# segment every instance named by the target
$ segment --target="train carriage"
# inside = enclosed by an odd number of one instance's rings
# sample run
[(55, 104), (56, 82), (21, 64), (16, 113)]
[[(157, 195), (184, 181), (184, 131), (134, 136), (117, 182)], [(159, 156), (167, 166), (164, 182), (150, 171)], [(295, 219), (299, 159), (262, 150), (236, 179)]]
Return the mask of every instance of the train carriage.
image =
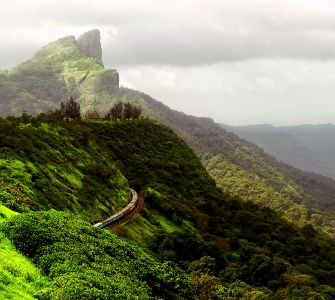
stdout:
[(94, 224), (95, 227), (103, 228), (112, 224), (115, 223), (121, 219), (126, 216), (135, 209), (138, 203), (138, 196), (135, 190), (131, 189), (130, 189), (132, 197), (132, 199), (126, 207), (116, 214), (101, 222)]

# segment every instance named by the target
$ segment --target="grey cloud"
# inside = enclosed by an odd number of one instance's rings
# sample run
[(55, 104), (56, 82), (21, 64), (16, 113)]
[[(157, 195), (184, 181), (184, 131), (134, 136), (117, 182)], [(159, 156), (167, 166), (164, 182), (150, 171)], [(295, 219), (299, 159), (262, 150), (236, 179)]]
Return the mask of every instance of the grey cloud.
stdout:
[[(30, 29), (34, 44), (45, 42), (45, 37), (33, 35), (34, 31), (44, 28), (44, 32), (52, 32), (54, 37), (58, 29), (60, 34), (67, 28), (77, 32), (78, 28), (87, 27), (102, 28), (104, 63), (109, 66), (134, 65), (174, 65), (187, 66), (213, 64), (225, 61), (235, 61), (262, 58), (321, 59), (335, 59), (335, 10), (317, 6), (294, 6), (291, 1), (274, 0), (270, 1), (260, 0), (245, 1), (241, 0), (179, 1), (153, 1), (149, 0), (131, 1), (67, 1), (63, 0), (53, 1), (15, 1), (0, 3), (0, 26), (9, 28), (13, 32), (19, 32), (23, 25), (26, 31)], [(27, 41), (27, 47), (31, 48), (32, 42)], [(0, 58), (0, 64), (5, 65), (4, 60)], [(21, 10), (17, 8), (19, 2)]]
[(226, 62), (210, 66), (196, 66), (187, 68), (179, 67), (135, 66), (129, 67), (120, 67), (121, 84), (143, 91), (160, 100), (175, 109), (199, 116), (209, 116), (220, 122), (225, 122), (229, 124), (255, 124), (264, 122), (273, 124), (334, 123), (334, 108), (335, 78), (334, 74), (335, 61), (327, 62), (323, 61), (291, 60), (267, 60), (262, 59), (236, 62)]

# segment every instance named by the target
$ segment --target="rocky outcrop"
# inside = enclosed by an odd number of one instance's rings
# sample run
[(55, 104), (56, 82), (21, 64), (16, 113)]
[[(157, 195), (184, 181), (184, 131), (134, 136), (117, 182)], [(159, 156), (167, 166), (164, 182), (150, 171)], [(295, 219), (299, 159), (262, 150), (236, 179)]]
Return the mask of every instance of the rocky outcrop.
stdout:
[(99, 30), (95, 29), (92, 30), (87, 32), (79, 36), (78, 40), (77, 38), (77, 43), (80, 50), (83, 54), (89, 57), (94, 58), (102, 65), (103, 65), (102, 60), (102, 49), (100, 39), (101, 39), (100, 32)]
[(95, 81), (95, 92), (97, 93), (105, 91), (106, 92), (112, 93), (116, 91), (119, 87), (119, 75), (117, 71), (112, 69), (106, 69), (100, 76), (96, 76)]
[(112, 93), (116, 91), (119, 87), (119, 75), (117, 71), (113, 69), (107, 69), (105, 70), (104, 70), (100, 73), (86, 79), (80, 84), (80, 88), (86, 92), (84, 93), (87, 93), (94, 94), (103, 92)]

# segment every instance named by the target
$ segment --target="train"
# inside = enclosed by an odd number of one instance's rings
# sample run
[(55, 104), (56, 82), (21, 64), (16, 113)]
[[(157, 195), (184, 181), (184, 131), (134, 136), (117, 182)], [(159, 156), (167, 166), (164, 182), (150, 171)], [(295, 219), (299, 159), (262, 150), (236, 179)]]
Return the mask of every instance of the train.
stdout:
[(129, 214), (137, 207), (138, 203), (138, 195), (136, 191), (132, 189), (130, 189), (132, 200), (128, 203), (129, 204), (125, 207), (119, 212), (113, 215), (105, 220), (95, 224), (93, 226), (97, 227), (102, 228), (109, 226), (117, 222), (122, 219)]

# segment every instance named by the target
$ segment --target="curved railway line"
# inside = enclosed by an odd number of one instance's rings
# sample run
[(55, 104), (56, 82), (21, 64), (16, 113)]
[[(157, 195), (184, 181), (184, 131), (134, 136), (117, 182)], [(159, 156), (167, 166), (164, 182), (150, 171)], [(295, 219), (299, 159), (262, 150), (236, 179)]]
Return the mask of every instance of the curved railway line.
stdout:
[(136, 212), (136, 211), (144, 206), (144, 202), (143, 197), (138, 195), (138, 194), (134, 189), (130, 189), (131, 194), (132, 198), (131, 200), (126, 207), (125, 207), (120, 211), (106, 219), (93, 225), (93, 226), (97, 227), (102, 228), (108, 227), (123, 223), (124, 222)]

